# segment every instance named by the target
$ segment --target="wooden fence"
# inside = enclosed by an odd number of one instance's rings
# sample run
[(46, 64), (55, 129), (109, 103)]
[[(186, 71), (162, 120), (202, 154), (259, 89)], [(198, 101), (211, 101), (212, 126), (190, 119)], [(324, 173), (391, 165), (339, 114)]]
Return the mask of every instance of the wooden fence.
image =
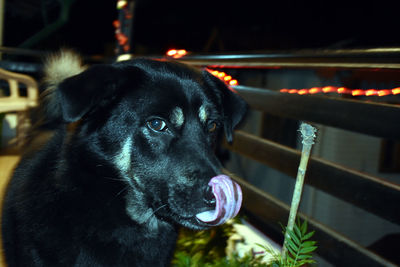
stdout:
[[(400, 105), (361, 101), (337, 97), (333, 98), (324, 96), (287, 94), (263, 88), (256, 88), (244, 86), (235, 86), (236, 90), (249, 104), (252, 109), (286, 118), (316, 123), (398, 141), (400, 137)], [(400, 74), (400, 49), (346, 50), (292, 53), (288, 54), (258, 55), (209, 55), (189, 56), (178, 60), (197, 66), (205, 66), (222, 69), (233, 68), (238, 72), (237, 68), (247, 69), (276, 68), (293, 68), (343, 70), (358, 70), (387, 72)], [(400, 186), (378, 177), (357, 171), (317, 157), (311, 157), (306, 176), (306, 183), (329, 194), (396, 224), (400, 224)], [(311, 227), (316, 231), (315, 238), (319, 243), (317, 252), (320, 256), (336, 266), (397, 266), (388, 260), (313, 219), (303, 214), (299, 215), (309, 221)], [(234, 143), (225, 147), (241, 155), (262, 163), (283, 173), (295, 178), (300, 157), (300, 151), (243, 131), (236, 131)], [(256, 187), (240, 177), (236, 177), (242, 187), (244, 194), (244, 212), (268, 236), (281, 236), (281, 229), (277, 222), (287, 222), (289, 208), (286, 204)], [(361, 114), (355, 121), (353, 114)]]

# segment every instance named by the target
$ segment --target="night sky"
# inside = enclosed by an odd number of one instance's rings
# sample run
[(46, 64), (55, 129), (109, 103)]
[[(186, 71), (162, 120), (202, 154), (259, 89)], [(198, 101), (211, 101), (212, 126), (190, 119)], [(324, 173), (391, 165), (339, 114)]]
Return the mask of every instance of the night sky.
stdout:
[[(300, 1), (291, 0), (273, 1), (219, 1), (137, 0), (134, 18), (133, 38), (134, 42), (133, 51), (138, 54), (163, 54), (168, 48), (184, 48), (190, 51), (214, 53), (221, 52), (286, 50), (310, 48), (352, 48), (386, 46), (400, 46), (400, 37), (398, 33), (400, 24), (394, 5), (379, 1), (372, 3), (362, 2), (358, 4), (353, 1), (322, 1), (318, 0)], [(86, 54), (111, 54), (115, 45), (113, 22), (118, 16), (114, 1), (87, 1), (77, 0), (72, 6), (68, 23), (44, 41), (34, 45), (32, 49), (51, 50), (61, 46), (72, 47)], [(4, 46), (17, 47), (25, 40), (44, 25), (43, 10), (20, 6), (27, 2), (31, 4), (35, 0), (7, 0), (6, 5), (6, 12)], [(48, 7), (47, 21), (53, 21), (58, 13), (57, 1)]]

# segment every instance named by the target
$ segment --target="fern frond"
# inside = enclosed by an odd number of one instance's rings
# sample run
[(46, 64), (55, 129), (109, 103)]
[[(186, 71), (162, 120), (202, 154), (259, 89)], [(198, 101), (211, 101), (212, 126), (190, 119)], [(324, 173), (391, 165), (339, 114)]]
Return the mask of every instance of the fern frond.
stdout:
[(308, 226), (306, 220), (302, 223), (298, 220), (297, 224), (294, 226), (293, 230), (284, 229), (284, 233), (286, 232), (289, 237), (285, 245), (287, 250), (287, 253), (285, 262), (281, 262), (282, 266), (292, 266), (296, 267), (301, 266), (305, 264), (310, 264), (315, 262), (312, 258), (312, 254), (317, 248), (315, 241), (308, 240), (314, 235), (314, 231), (308, 232)]

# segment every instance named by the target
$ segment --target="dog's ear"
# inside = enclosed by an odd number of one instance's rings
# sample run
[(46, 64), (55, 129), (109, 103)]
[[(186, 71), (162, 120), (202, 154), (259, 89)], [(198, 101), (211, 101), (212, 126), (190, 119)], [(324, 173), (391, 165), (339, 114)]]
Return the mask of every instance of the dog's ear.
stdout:
[(216, 94), (219, 96), (219, 101), (221, 102), (224, 119), (224, 127), (226, 139), (230, 144), (233, 140), (233, 130), (242, 120), (247, 111), (248, 107), (247, 103), (231, 88), (227, 86), (224, 82), (214, 76), (206, 70), (203, 70), (203, 76), (205, 77), (206, 83), (214, 89), (214, 91), (217, 90)]
[(118, 96), (117, 90), (120, 90), (121, 84), (128, 79), (138, 80), (140, 75), (140, 70), (135, 67), (118, 68), (112, 65), (102, 64), (93, 66), (79, 74), (66, 79), (60, 83), (57, 89), (57, 100), (60, 106), (62, 117), (65, 122), (73, 122), (79, 120), (86, 114), (96, 108), (105, 106)]
[(117, 77), (115, 68), (110, 65), (95, 65), (79, 74), (66, 79), (60, 83), (57, 89), (57, 99), (61, 109), (61, 113), (64, 121), (69, 122), (73, 122), (82, 118), (97, 103), (102, 99), (112, 95), (116, 85), (115, 84)]

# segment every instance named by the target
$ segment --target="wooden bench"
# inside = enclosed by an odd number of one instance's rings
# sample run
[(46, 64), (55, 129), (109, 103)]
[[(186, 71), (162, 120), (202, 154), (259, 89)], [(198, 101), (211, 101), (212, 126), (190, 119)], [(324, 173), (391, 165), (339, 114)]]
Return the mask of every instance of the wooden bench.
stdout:
[[(20, 153), (19, 149), (22, 141), (26, 135), (26, 132), (30, 125), (27, 113), (28, 110), (37, 106), (39, 92), (37, 83), (32, 77), (22, 74), (11, 72), (0, 68), (0, 80), (6, 81), (7, 88), (1, 88), (3, 93), (0, 97), (0, 113), (4, 113), (8, 114), (12, 113), (16, 115), (17, 122), (16, 133), (16, 137), (11, 141), (9, 146), (0, 150), (0, 209), (2, 205), (5, 189), (15, 167), (20, 159)], [(4, 260), (4, 256), (2, 252), (2, 242), (0, 242), (0, 266), (6, 266)], [(26, 93), (22, 93), (22, 89), (26, 89)], [(3, 92), (9, 90), (9, 94)]]

